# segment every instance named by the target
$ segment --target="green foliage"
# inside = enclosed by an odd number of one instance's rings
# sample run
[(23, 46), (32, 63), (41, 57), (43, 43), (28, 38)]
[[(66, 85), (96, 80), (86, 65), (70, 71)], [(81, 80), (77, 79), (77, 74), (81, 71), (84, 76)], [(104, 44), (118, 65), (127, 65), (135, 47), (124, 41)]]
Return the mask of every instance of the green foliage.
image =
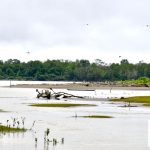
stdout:
[[(46, 60), (45, 62), (37, 61), (22, 62), (16, 59), (10, 59), (4, 62), (0, 59), (0, 80), (14, 79), (15, 80), (26, 80), (53, 81), (61, 81), (59, 80), (66, 81), (118, 81), (122, 80), (123, 84), (127, 84), (131, 83), (135, 84), (149, 84), (150, 82), (150, 64), (148, 64), (141, 62), (134, 64), (129, 63), (127, 59), (123, 59), (120, 63), (113, 63), (108, 65), (101, 60), (96, 58), (95, 62), (91, 63), (87, 60), (82, 59), (80, 60), (73, 61), (63, 60)], [(145, 78), (140, 78), (143, 77)]]
[(130, 85), (143, 85), (150, 84), (150, 78), (145, 77), (141, 77), (136, 80), (128, 80), (122, 81), (123, 84)]

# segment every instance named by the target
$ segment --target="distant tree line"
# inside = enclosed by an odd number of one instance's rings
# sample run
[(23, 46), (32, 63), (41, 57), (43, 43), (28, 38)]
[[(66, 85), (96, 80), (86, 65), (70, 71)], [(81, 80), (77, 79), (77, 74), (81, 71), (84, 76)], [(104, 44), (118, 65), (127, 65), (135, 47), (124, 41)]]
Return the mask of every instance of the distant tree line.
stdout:
[(120, 63), (105, 64), (105, 63), (98, 59), (91, 63), (87, 60), (78, 60), (74, 61), (60, 60), (47, 60), (43, 62), (39, 61), (20, 62), (19, 60), (15, 59), (10, 59), (6, 61), (4, 61), (0, 60), (0, 79), (3, 80), (7, 79), (22, 80), (33, 80), (46, 81), (50, 80), (51, 82), (53, 80), (57, 81), (61, 80), (66, 81), (113, 81), (126, 80), (137, 79), (141, 77), (146, 77), (150, 78), (150, 64), (144, 63), (145, 62), (140, 62), (136, 64), (129, 63), (127, 59), (123, 59)]

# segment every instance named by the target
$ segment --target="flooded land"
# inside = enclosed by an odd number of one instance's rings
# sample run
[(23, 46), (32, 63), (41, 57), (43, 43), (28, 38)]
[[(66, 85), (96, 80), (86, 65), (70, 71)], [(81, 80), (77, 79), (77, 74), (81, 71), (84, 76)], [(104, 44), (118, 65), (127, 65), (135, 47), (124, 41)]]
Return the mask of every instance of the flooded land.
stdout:
[[(26, 132), (0, 132), (0, 150), (48, 150), (52, 149), (59, 150), (96, 150), (100, 149), (107, 150), (129, 150), (133, 149), (140, 150), (148, 150), (148, 122), (150, 118), (150, 107), (143, 106), (141, 103), (133, 103), (134, 107), (128, 107), (124, 101), (109, 101), (112, 99), (110, 98), (140, 96), (150, 96), (150, 90), (120, 89), (114, 89), (110, 88), (106, 89), (82, 90), (71, 90), (63, 88), (59, 89), (53, 89), (56, 91), (61, 91), (80, 96), (86, 96), (86, 99), (72, 98), (58, 100), (52, 99), (49, 100), (40, 98), (41, 99), (36, 99), (36, 89), (33, 87), (27, 88), (9, 87), (10, 81), (7, 82), (0, 87), (0, 125), (3, 125), (9, 128), (9, 126), (21, 129), (25, 128)], [(60, 107), (52, 107), (54, 104)], [(63, 107), (70, 105), (72, 107)], [(45, 107), (41, 107), (43, 103)]]

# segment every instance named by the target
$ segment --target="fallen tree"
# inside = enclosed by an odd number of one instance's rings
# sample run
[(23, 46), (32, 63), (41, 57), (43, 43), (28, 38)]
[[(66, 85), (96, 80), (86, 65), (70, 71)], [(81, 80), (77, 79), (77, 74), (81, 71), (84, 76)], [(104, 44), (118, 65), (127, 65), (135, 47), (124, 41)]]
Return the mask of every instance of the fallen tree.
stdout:
[(55, 92), (51, 87), (50, 90), (43, 90), (40, 92), (37, 88), (36, 91), (37, 93), (38, 91), (37, 98), (41, 98), (40, 97), (49, 99), (54, 98), (57, 100), (60, 100), (62, 98), (85, 98), (83, 96), (79, 96), (67, 93), (63, 92)]

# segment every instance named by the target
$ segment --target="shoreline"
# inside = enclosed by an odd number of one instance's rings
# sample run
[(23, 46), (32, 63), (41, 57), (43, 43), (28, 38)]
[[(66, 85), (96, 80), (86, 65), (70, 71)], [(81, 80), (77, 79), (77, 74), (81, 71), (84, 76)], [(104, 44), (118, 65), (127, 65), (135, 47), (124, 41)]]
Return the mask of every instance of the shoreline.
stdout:
[(130, 86), (112, 85), (102, 85), (98, 83), (68, 83), (64, 84), (20, 84), (8, 86), (1, 86), (3, 87), (20, 88), (34, 88), (47, 89), (51, 88), (56, 89), (61, 89), (78, 90), (99, 90), (104, 89), (109, 90), (107, 89), (112, 90), (110, 89), (115, 90), (113, 89), (118, 90), (150, 90), (150, 87), (146, 87)]

